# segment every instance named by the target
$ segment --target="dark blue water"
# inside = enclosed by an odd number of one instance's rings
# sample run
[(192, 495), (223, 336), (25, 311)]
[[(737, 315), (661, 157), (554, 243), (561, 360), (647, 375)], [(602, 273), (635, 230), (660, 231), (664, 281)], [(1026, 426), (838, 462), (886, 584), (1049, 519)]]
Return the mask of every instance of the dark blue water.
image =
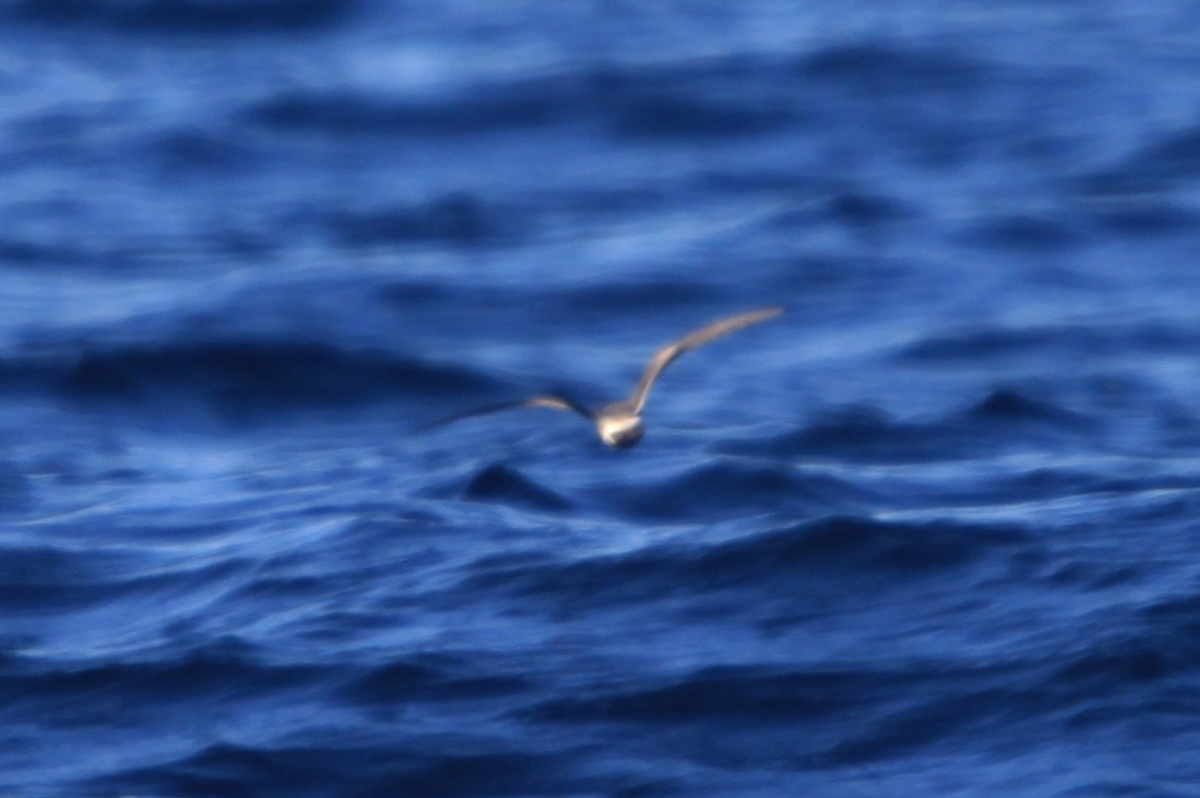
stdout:
[[(497, 3), (316, 0), (23, 0), (0, 12), (0, 794), (38, 796), (1193, 796), (1200, 784), (1200, 9), (1195, 3), (902, 1), (891, 3)], [(427, 429), (433, 419), (554, 389), (593, 405), (624, 396), (656, 347), (726, 314), (779, 304), (787, 314), (682, 357), (653, 391), (641, 446), (612, 452), (570, 414), (531, 409)]]

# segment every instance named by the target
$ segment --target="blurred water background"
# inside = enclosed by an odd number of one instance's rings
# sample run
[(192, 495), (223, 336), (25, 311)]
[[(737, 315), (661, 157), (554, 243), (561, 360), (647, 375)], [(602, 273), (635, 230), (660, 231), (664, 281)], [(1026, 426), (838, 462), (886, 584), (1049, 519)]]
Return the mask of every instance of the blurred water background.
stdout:
[[(13, 0), (0, 13), (0, 793), (18, 796), (1196, 796), (1200, 771), (1200, 3), (912, 0), (889, 2), (505, 2), (342, 0)], [(597, 404), (624, 395), (656, 347), (725, 314), (780, 303), (787, 315), (682, 357), (654, 390), (640, 447), (609, 452), (578, 418), (534, 409), (425, 430), (439, 416), (551, 389)]]

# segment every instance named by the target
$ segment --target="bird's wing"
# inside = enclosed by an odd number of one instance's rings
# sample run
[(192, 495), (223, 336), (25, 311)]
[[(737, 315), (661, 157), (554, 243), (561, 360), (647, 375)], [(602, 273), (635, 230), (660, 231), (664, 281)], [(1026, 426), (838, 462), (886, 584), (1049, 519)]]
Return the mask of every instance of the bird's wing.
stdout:
[(581, 405), (566, 398), (550, 395), (540, 395), (528, 399), (485, 406), (444, 418), (426, 426), (426, 430), (469, 418), (512, 409), (541, 407), (574, 412), (588, 419), (593, 419), (593, 413)]
[(680, 340), (660, 349), (645, 369), (629, 401), (637, 414), (641, 412), (650, 389), (665, 368), (683, 353), (740, 329), (769, 319), (781, 314), (783, 310), (780, 306), (745, 313), (715, 322), (692, 333)]

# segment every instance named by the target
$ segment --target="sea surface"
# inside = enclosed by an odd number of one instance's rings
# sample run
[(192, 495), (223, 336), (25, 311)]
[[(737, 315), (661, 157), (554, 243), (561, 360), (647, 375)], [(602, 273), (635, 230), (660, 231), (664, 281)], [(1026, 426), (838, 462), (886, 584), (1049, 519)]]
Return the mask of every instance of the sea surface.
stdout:
[[(415, 796), (847, 796), (1198, 796), (1200, 788), (1200, 6), (1196, 2), (913, 0), (885, 2), (469, 2), (457, 0), (15, 0), (0, 7), (0, 792), (21, 798)], [(712, 320), (773, 305), (786, 313), (680, 357), (651, 392), (640, 446), (610, 451), (584, 419), (543, 408), (432, 424), (476, 407), (557, 391), (591, 407), (626, 396), (655, 350)]]

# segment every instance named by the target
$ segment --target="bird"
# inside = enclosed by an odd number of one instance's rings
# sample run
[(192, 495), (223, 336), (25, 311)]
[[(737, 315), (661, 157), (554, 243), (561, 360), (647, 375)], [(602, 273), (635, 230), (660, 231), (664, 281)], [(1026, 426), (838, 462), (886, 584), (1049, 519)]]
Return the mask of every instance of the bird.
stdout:
[(592, 421), (602, 442), (613, 449), (627, 449), (637, 444), (644, 437), (645, 427), (642, 414), (650, 391), (666, 367), (684, 353), (741, 329), (779, 316), (784, 310), (780, 307), (770, 307), (721, 319), (703, 327), (674, 342), (660, 348), (645, 368), (631, 395), (625, 399), (614, 401), (594, 411), (566, 397), (549, 394), (538, 395), (522, 400), (487, 406), (452, 416), (433, 425), (438, 426), (469, 418), (506, 410), (522, 408), (545, 408), (572, 412)]

